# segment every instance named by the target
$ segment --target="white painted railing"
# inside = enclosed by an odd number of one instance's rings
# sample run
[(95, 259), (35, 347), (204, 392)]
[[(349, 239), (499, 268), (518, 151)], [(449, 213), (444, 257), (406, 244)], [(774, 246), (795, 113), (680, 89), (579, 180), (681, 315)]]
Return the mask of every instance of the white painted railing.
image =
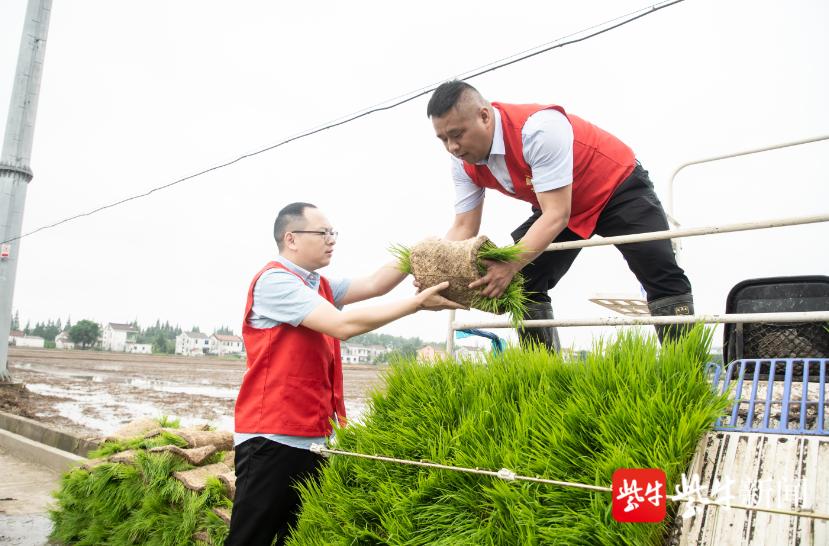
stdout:
[[(769, 322), (778, 323), (801, 322), (829, 322), (829, 311), (816, 311), (810, 312), (751, 313), (741, 314), (724, 314), (664, 316), (623, 317), (605, 317), (578, 319), (527, 320), (522, 323), (529, 327), (570, 327), (603, 326), (651, 325), (685, 324), (708, 323), (714, 324), (733, 323), (752, 323)], [(475, 328), (513, 328), (511, 322), (507, 320), (493, 320), (464, 323), (452, 321), (451, 329), (455, 330)]]
[[(679, 165), (672, 173), (668, 185), (666, 212), (670, 223), (674, 228), (669, 230), (604, 238), (598, 237), (586, 240), (551, 243), (545, 251), (553, 251), (669, 239), (745, 231), (824, 222), (829, 221), (829, 214), (795, 217), (694, 228), (681, 228), (674, 214), (674, 185), (677, 174), (686, 167), (810, 143), (829, 140), (829, 135), (788, 142), (690, 161)], [(797, 313), (771, 313), (645, 317), (605, 317), (582, 319), (533, 320), (524, 321), (525, 326), (548, 327), (570, 327), (714, 323), (791, 322), (816, 322), (829, 321), (829, 312), (801, 312)], [(512, 328), (511, 322), (504, 320), (465, 322), (455, 322), (455, 310), (451, 310), (449, 318), (446, 348), (450, 355), (454, 349), (455, 330), (478, 328)], [(679, 254), (679, 246), (675, 244), (673, 249)]]

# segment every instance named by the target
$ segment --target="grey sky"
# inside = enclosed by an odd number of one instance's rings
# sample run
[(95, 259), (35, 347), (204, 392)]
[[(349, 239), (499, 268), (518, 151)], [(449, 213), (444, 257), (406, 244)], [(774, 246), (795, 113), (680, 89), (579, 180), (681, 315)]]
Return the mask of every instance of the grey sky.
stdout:
[[(169, 181), (273, 143), (304, 129), (644, 6), (642, 1), (534, 2), (307, 3), (188, 1), (113, 2), (82, 0), (54, 3), (38, 114), (24, 231)], [(279, 207), (296, 199), (318, 204), (342, 234), (332, 263), (324, 275), (365, 274), (389, 259), (385, 247), (445, 233), (453, 217), (448, 156), (432, 133), (424, 98), (306, 139), (147, 198), (23, 240), (14, 307), (33, 322), (59, 316), (117, 322), (166, 320), (207, 330), (229, 323), (238, 333), (248, 281), (276, 251), (270, 230)], [(829, 7), (823, 0), (779, 2), (690, 0), (589, 41), (548, 53), (470, 81), (489, 99), (507, 102), (554, 102), (616, 134), (633, 148), (663, 195), (668, 176), (677, 164), (699, 157), (829, 133), (829, 38), (825, 31)], [(689, 169), (678, 177), (677, 216), (688, 227), (829, 211), (829, 142)], [(774, 275), (828, 273), (827, 225), (818, 225), (685, 240), (683, 262), (694, 286), (698, 312), (722, 312), (728, 288), (744, 278)], [(638, 293), (638, 284), (614, 248), (586, 249), (552, 296), (558, 317), (604, 316), (608, 312), (586, 300), (595, 293)], [(0, 108), (5, 119), (26, 0), (0, 2)], [(488, 193), (482, 231), (501, 244), (509, 242), (509, 232), (529, 215), (526, 204)], [(382, 332), (441, 340), (445, 335), (447, 314), (420, 314), (385, 327)], [(562, 341), (582, 346), (603, 329), (564, 329)], [(412, 293), (408, 280), (388, 298)], [(487, 315), (463, 312), (463, 319)]]

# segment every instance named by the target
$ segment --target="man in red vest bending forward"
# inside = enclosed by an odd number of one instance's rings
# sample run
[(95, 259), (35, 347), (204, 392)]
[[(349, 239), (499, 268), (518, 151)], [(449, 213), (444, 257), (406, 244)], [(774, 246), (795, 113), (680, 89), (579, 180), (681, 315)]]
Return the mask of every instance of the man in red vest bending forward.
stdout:
[(243, 323), (243, 336), (247, 354), (247, 367), (235, 406), (235, 439), (236, 490), (227, 545), (269, 546), (275, 537), (281, 545), (298, 518), (299, 499), (295, 487), (296, 483), (315, 474), (323, 459), (309, 450), (312, 443), (324, 443), (332, 431), (331, 421), (335, 419), (344, 426), (346, 414), (344, 403), (340, 341), (374, 329), (422, 309), (436, 310), (460, 307), (437, 294), (449, 284), (444, 283), (397, 302), (341, 312), (341, 306), (386, 294), (406, 277), (392, 262), (367, 277), (350, 280), (327, 279), (315, 272), (330, 263), (338, 235), (320, 209), (308, 203), (293, 203), (280, 210), (274, 225), (274, 234), (280, 255), (261, 269), (250, 284)]
[[(555, 105), (489, 103), (470, 84), (455, 80), (438, 86), (426, 107), (436, 134), (453, 157), (452, 170), (456, 193), (455, 219), (445, 238), (460, 241), (478, 235), (482, 216), (484, 194), (486, 187), (532, 204), (532, 215), (512, 233), (513, 240), (523, 244), (525, 251), (520, 261), (509, 263), (489, 262), (486, 275), (469, 286), (480, 288), (483, 296), (498, 297), (520, 269), (533, 298), (526, 319), (553, 319), (553, 312), (548, 292), (564, 276), (580, 250), (542, 252), (550, 243), (586, 239), (595, 234), (610, 236), (668, 230), (666, 216), (649, 179), (629, 147), (609, 133)], [(669, 240), (618, 245), (630, 268), (644, 288), (652, 315), (693, 315), (692, 287), (682, 269), (678, 266)], [(543, 343), (552, 350), (560, 349), (555, 328), (536, 328), (518, 332), (522, 340)], [(677, 334), (673, 327), (656, 327), (659, 337)]]

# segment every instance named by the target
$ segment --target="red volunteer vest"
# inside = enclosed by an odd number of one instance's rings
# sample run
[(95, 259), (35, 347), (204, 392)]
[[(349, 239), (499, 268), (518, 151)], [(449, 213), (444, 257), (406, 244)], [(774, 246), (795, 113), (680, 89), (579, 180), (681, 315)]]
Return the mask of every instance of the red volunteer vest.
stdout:
[(495, 189), (509, 196), (529, 202), (536, 208), (540, 208), (532, 184), (532, 172), (523, 155), (522, 129), (529, 116), (543, 109), (555, 109), (565, 115), (572, 125), (574, 135), (573, 152), (573, 175), (571, 213), (567, 228), (586, 239), (592, 235), (600, 214), (618, 185), (632, 172), (635, 165), (635, 157), (633, 151), (613, 135), (578, 117), (567, 113), (560, 106), (529, 104), (525, 105), (492, 103), (500, 112), (505, 146), (505, 160), (516, 194), (509, 194), (492, 174), (486, 165), (475, 165), (464, 162), (464, 169), (478, 187)]
[[(265, 271), (277, 268), (295, 274), (278, 262), (270, 262), (254, 277), (248, 292), (242, 331), (247, 354), (247, 366), (235, 407), (235, 432), (280, 434), (312, 437), (329, 435), (332, 430), (330, 420), (335, 412), (344, 426), (346, 413), (344, 405), (342, 367), (339, 340), (303, 326), (294, 327), (285, 323), (272, 328), (260, 329), (249, 326), (247, 320), (251, 311), (255, 284)], [(321, 276), (319, 294), (333, 304), (333, 295), (328, 281)]]

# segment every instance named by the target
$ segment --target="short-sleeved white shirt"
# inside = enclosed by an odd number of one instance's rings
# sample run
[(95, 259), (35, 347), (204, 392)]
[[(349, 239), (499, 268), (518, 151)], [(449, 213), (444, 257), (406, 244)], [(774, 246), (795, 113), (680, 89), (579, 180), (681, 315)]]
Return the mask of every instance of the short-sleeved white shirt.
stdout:
[[(545, 109), (530, 115), (522, 128), (523, 156), (532, 171), (534, 188), (537, 193), (557, 189), (571, 184), (573, 179), (573, 132), (571, 124), (564, 114), (554, 109)], [(482, 203), (485, 189), (475, 185), (463, 167), (463, 161), (452, 156), (452, 175), (456, 193), (455, 213), (467, 212), (476, 208)], [(510, 193), (515, 193), (513, 184), (506, 165), (504, 137), (500, 111), (493, 107), (495, 126), (492, 146), (488, 159), (479, 165), (486, 165), (499, 183)]]

